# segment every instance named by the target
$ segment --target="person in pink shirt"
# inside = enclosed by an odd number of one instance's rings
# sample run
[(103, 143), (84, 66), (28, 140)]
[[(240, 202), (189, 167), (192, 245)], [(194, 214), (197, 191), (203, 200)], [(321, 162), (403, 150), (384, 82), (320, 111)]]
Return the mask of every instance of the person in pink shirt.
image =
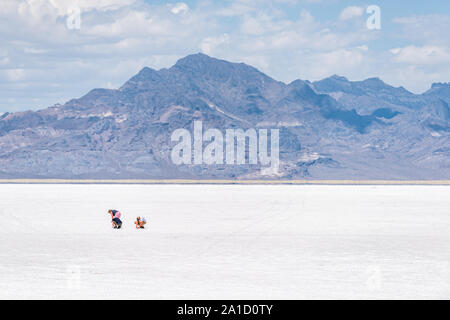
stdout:
[(108, 212), (111, 216), (112, 220), (112, 225), (114, 229), (121, 229), (122, 225), (122, 221), (120, 220), (121, 216), (121, 214), (119, 211), (110, 209)]

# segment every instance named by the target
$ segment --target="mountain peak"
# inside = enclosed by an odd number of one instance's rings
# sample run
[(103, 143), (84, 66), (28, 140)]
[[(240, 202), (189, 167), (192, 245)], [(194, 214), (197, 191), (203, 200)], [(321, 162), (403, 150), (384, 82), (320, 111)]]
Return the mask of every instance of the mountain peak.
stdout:
[(346, 77), (340, 76), (336, 74), (322, 80), (316, 81), (312, 83), (313, 87), (319, 92), (332, 92), (347, 91), (351, 90), (351, 83)]
[(450, 87), (450, 82), (446, 83), (439, 82), (437, 83), (433, 83), (431, 87), (433, 89), (438, 89), (448, 87)]
[(385, 82), (380, 79), (381, 78), (375, 77), (370, 77), (372, 78), (368, 78), (362, 81), (363, 83), (367, 83), (376, 84), (385, 85)]
[(147, 67), (145, 67), (139, 71), (136, 75), (135, 77), (144, 78), (154, 77), (157, 73), (158, 75), (158, 71), (154, 69)]
[(341, 81), (348, 82), (348, 79), (346, 77), (337, 75), (338, 74), (335, 74), (328, 78), (328, 79), (332, 80)]
[(124, 90), (135, 89), (141, 86), (143, 84), (141, 83), (158, 81), (160, 78), (159, 72), (149, 67), (145, 67), (142, 69), (134, 76), (123, 85), (119, 90)]
[(446, 83), (440, 83), (433, 83), (430, 89), (423, 94), (426, 95), (432, 95), (440, 97), (447, 101), (450, 101), (450, 82)]
[(199, 53), (186, 56), (186, 57), (179, 60), (169, 71), (183, 74), (186, 76), (193, 78), (214, 79), (221, 82), (225, 82), (233, 79), (239, 82), (262, 82), (273, 83), (277, 82), (257, 69), (244, 63), (231, 62), (211, 57), (205, 54)]
[(179, 67), (200, 65), (209, 64), (216, 62), (226, 62), (226, 61), (213, 58), (205, 54), (201, 53), (196, 53), (198, 54), (192, 54), (178, 60), (175, 65), (174, 67)]
[(226, 70), (231, 71), (235, 64), (224, 60), (220, 60), (201, 53), (196, 54), (192, 54), (178, 60), (175, 65), (168, 70), (174, 71), (174, 70), (183, 72), (191, 75), (202, 74), (202, 75), (217, 72), (223, 72)]

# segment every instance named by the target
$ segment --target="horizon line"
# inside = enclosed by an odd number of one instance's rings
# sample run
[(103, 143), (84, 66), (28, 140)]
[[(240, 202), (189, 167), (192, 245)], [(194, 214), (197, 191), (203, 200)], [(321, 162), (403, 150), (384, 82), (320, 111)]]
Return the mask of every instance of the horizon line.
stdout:
[(355, 180), (347, 179), (302, 180), (270, 180), (248, 179), (242, 180), (220, 179), (0, 179), (0, 184), (112, 184), (110, 185), (118, 184), (137, 184), (159, 185), (163, 184), (170, 185), (180, 185), (184, 184), (193, 185), (231, 185), (235, 184), (242, 185), (435, 185), (450, 186), (450, 180), (396, 180), (374, 179)]

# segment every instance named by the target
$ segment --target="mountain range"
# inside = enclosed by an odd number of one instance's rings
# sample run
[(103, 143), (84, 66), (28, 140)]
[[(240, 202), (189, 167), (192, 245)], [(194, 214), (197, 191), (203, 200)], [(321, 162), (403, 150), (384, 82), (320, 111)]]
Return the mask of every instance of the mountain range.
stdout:
[[(145, 67), (118, 89), (94, 89), (82, 97), (38, 111), (7, 113), (0, 116), (0, 178), (131, 179), (147, 178), (160, 179), (184, 178), (209, 179), (396, 179), (450, 179), (450, 83), (436, 83), (424, 94), (414, 94), (402, 87), (393, 87), (376, 78), (353, 82), (337, 75), (315, 82), (297, 80), (287, 84), (273, 79), (249, 65), (216, 59), (203, 54), (194, 54), (181, 59), (172, 68), (157, 70)], [(184, 128), (192, 130), (194, 120), (202, 120), (204, 128), (278, 128), (280, 132), (280, 169), (278, 175), (266, 176), (257, 165), (174, 165), (170, 158), (172, 143), (169, 136), (175, 129)]]

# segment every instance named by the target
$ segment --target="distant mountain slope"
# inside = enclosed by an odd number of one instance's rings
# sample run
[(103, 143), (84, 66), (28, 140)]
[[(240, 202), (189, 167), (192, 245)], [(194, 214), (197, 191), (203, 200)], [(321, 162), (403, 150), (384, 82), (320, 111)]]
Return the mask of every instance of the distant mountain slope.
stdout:
[(428, 97), (432, 97), (444, 100), (445, 102), (450, 103), (450, 82), (448, 83), (436, 83), (432, 84), (432, 86), (428, 91), (423, 94)]
[(402, 87), (396, 88), (388, 85), (378, 78), (373, 78), (362, 81), (351, 82), (344, 77), (335, 76), (330, 77), (316, 82), (312, 84), (317, 92), (329, 94), (347, 108), (352, 108), (362, 114), (370, 114), (380, 118), (391, 119), (402, 113), (410, 114), (413, 109), (412, 114), (417, 120), (436, 131), (449, 131), (448, 123), (449, 119), (450, 111), (448, 104), (450, 97), (450, 84), (434, 84), (430, 90), (421, 95), (413, 94)]
[[(0, 177), (9, 178), (239, 178), (391, 179), (450, 179), (450, 143), (448, 93), (446, 85), (439, 86), (422, 95), (415, 95), (402, 88), (394, 88), (377, 79), (355, 82), (336, 76), (312, 83), (300, 80), (287, 84), (274, 80), (251, 66), (215, 59), (202, 54), (195, 54), (182, 59), (169, 69), (156, 70), (144, 68), (117, 90), (95, 89), (84, 96), (40, 111), (5, 114), (0, 117)], [(258, 165), (175, 166), (170, 159), (171, 144), (169, 135), (177, 128), (192, 128), (193, 120), (202, 120), (205, 128), (280, 128), (281, 175), (274, 177), (261, 175)]]

